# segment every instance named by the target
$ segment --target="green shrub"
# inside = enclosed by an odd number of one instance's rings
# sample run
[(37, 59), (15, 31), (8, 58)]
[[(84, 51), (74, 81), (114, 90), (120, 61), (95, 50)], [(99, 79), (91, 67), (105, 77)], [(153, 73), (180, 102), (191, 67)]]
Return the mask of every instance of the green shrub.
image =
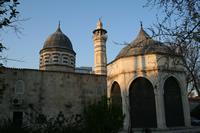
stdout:
[(104, 96), (103, 98), (102, 96), (102, 101), (99, 103), (90, 105), (84, 109), (83, 117), (83, 121), (84, 129), (85, 133), (118, 133), (123, 127), (123, 123), (125, 116), (126, 115), (123, 115), (121, 107), (113, 103), (112, 103), (110, 99)]

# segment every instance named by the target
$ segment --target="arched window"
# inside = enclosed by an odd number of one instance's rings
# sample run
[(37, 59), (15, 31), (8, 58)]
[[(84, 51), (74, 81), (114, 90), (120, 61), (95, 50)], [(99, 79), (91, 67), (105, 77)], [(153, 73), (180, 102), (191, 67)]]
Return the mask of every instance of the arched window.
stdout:
[(130, 108), (131, 122), (131, 126), (134, 128), (145, 128), (143, 127), (156, 128), (157, 126), (156, 109), (155, 102), (155, 98), (153, 86), (150, 81), (145, 78), (140, 77), (140, 78), (135, 79), (131, 84), (129, 90)]
[(180, 126), (184, 126), (183, 106), (182, 103), (181, 91), (178, 83), (174, 77), (170, 77), (165, 81), (164, 88), (164, 99), (165, 111), (166, 123), (167, 127), (173, 127)]
[(114, 82), (111, 89), (111, 94), (112, 102), (118, 105), (120, 106), (118, 107), (122, 107), (122, 103), (121, 92), (119, 84), (116, 82)]
[(97, 85), (96, 90), (96, 95), (101, 96), (103, 96), (103, 89), (102, 85), (98, 84), (100, 85)]
[(24, 82), (22, 80), (18, 80), (16, 83), (15, 88), (15, 93), (18, 94), (24, 94), (25, 89)]

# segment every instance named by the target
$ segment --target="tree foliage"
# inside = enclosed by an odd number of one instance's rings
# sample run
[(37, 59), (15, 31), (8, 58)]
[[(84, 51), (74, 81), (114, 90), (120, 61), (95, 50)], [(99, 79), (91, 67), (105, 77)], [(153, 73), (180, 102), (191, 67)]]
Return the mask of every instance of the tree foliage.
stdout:
[(123, 121), (125, 116), (122, 113), (122, 109), (117, 105), (112, 103), (111, 100), (106, 97), (102, 97), (102, 101), (100, 103), (96, 104), (92, 104), (86, 107), (85, 108), (83, 114), (84, 117), (80, 119), (77, 119), (75, 115), (70, 116), (72, 117), (66, 118), (60, 124), (60, 120), (56, 118), (49, 118), (45, 115), (38, 112), (31, 107), (31, 111), (27, 112), (25, 112), (25, 115), (22, 121), (21, 120), (13, 122), (9, 117), (0, 118), (0, 132), (4, 133), (11, 133), (15, 132), (20, 133), (70, 133), (118, 133), (123, 127)]
[(3, 118), (0, 119), (0, 133), (40, 133), (83, 133), (82, 128), (80, 121), (75, 120), (73, 115), (70, 117), (65, 119), (65, 121), (60, 125), (56, 119), (54, 118), (47, 118), (47, 116), (36, 111), (32, 109), (31, 112), (32, 113), (24, 113), (26, 114), (24, 118), (23, 119), (27, 121), (25, 122), (18, 121), (13, 122), (10, 118), (7, 117)]
[[(7, 83), (6, 85), (3, 78), (0, 78), (0, 103), (2, 103), (3, 95), (5, 90), (8, 85)], [(0, 64), (0, 75), (3, 74), (2, 70), (3, 66), (4, 65)]]
[(86, 133), (88, 132), (93, 133), (118, 133), (123, 127), (123, 123), (125, 116), (124, 114), (123, 116), (122, 110), (119, 106), (113, 103), (112, 103), (110, 99), (106, 97), (102, 97), (102, 101), (99, 103), (90, 105), (84, 109), (83, 118), (84, 128)]
[[(0, 32), (3, 31), (5, 31), (5, 27), (9, 27), (16, 33), (17, 37), (19, 32), (21, 35), (21, 28), (19, 27), (20, 21), (24, 21), (28, 19), (19, 19), (19, 11), (17, 9), (18, 5), (20, 4), (18, 0), (0, 0)], [(3, 79), (0, 79), (0, 101), (2, 100), (3, 96), (3, 94), (7, 85), (5, 84), (4, 83)], [(6, 49), (5, 44), (2, 44), (0, 41), (0, 52), (1, 54), (3, 50)], [(2, 72), (3, 65), (4, 64), (0, 63), (0, 74), (4, 74)], [(7, 59), (8, 58), (2, 57), (2, 53), (0, 56), (0, 60), (6, 61)], [(17, 60), (13, 59), (15, 61), (19, 61), (21, 60)], [(2, 39), (0, 36), (0, 40)]]
[(17, 32), (21, 33), (19, 29), (20, 29), (18, 25), (19, 24), (15, 24), (18, 22), (23, 20), (19, 20), (19, 11), (17, 11), (17, 7), (20, 3), (19, 4), (18, 0), (1, 0), (0, 3), (0, 29), (2, 30), (5, 28), (3, 27), (8, 27), (12, 28), (15, 32), (15, 33), (19, 33)]
[[(159, 39), (164, 41), (164, 43), (168, 45), (179, 57), (181, 60), (178, 64), (184, 66), (186, 71), (186, 78), (187, 84), (191, 91), (196, 90), (199, 96), (200, 96), (199, 85), (200, 55), (199, 49), (200, 39), (200, 1), (198, 0), (147, 0), (147, 5), (146, 3), (145, 7), (157, 8), (158, 9), (157, 20), (150, 29), (153, 33), (153, 37), (159, 37)], [(164, 18), (161, 17), (164, 16)]]

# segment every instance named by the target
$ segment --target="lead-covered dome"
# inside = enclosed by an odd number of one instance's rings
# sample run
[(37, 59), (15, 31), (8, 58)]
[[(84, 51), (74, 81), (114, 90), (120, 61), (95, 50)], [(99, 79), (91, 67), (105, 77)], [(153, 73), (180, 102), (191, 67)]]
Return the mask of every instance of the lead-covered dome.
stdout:
[(56, 31), (56, 32), (49, 36), (46, 40), (43, 46), (43, 48), (40, 52), (40, 64), (39, 66), (40, 70), (46, 70), (57, 71), (74, 72), (75, 70), (76, 54), (73, 50), (72, 44), (68, 37), (64, 34), (62, 32), (60, 28), (60, 22), (58, 28)]
[(132, 42), (123, 48), (116, 57), (115, 59), (118, 59), (123, 57), (134, 56), (147, 54), (154, 53), (167, 53), (171, 52), (170, 48), (165, 45), (164, 44), (149, 37), (149, 36), (143, 29), (141, 24), (141, 28), (139, 33), (136, 39)]
[(43, 49), (50, 48), (66, 48), (70, 50), (73, 50), (72, 44), (69, 38), (64, 34), (62, 32), (59, 26), (58, 28), (55, 33), (54, 33), (47, 38), (44, 44)]

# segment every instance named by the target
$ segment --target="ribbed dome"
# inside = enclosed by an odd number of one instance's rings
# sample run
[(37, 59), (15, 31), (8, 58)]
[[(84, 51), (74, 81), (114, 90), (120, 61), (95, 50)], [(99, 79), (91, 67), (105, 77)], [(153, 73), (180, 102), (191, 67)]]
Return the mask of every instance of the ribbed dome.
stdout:
[(150, 38), (148, 34), (143, 30), (142, 26), (141, 24), (141, 28), (139, 33), (136, 39), (132, 42), (123, 48), (116, 57), (115, 59), (121, 58), (124, 57), (140, 55), (148, 54), (153, 53), (169, 53), (171, 51), (169, 47), (168, 47), (162, 43), (158, 41), (154, 40), (151, 38)]
[(68, 37), (64, 34), (62, 32), (59, 26), (57, 30), (57, 31), (51, 35), (47, 38), (44, 44), (43, 49), (50, 48), (66, 48), (70, 50), (73, 50), (72, 44)]

